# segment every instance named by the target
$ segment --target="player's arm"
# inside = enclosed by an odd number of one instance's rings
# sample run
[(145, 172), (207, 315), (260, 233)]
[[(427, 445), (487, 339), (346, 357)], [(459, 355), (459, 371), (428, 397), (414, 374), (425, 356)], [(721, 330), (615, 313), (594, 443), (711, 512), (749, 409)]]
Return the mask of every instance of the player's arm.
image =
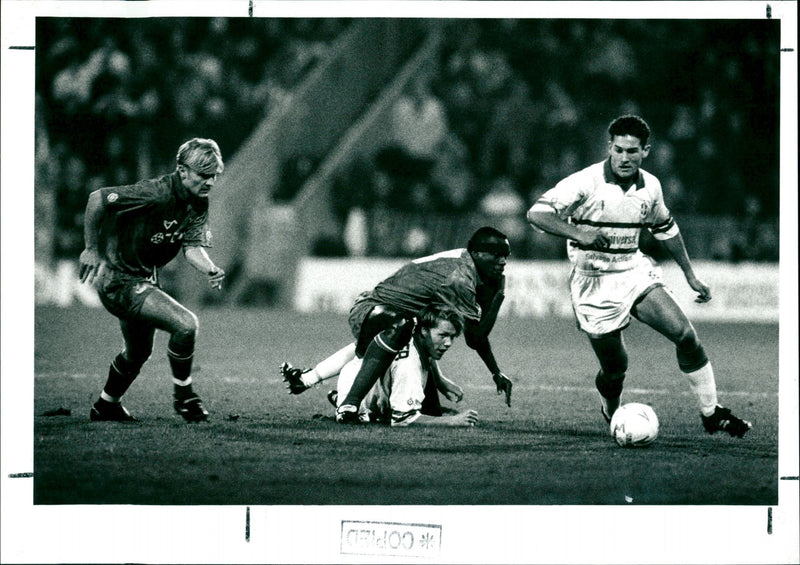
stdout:
[(505, 402), (510, 408), (511, 404), (511, 396), (513, 384), (511, 380), (501, 371), (493, 353), (491, 345), (487, 335), (480, 332), (480, 323), (468, 320), (465, 324), (464, 334), (467, 345), (477, 353), (488, 369), (497, 388), (497, 394), (505, 394)]
[(527, 211), (527, 220), (533, 226), (547, 233), (575, 241), (583, 246), (599, 249), (607, 248), (610, 240), (598, 230), (587, 230), (581, 229), (562, 218), (548, 205), (542, 202), (538, 202)]
[(660, 240), (669, 253), (682, 270), (689, 286), (698, 293), (698, 297), (694, 300), (699, 303), (708, 302), (711, 298), (711, 291), (709, 286), (707, 285), (695, 275), (692, 264), (687, 251), (681, 233), (676, 229), (676, 233), (671, 237)]
[(500, 279), (498, 288), (487, 308), (483, 309), (479, 326), (480, 333), (488, 337), (494, 326), (501, 307), (505, 297), (505, 274)]
[(85, 247), (79, 258), (80, 268), (80, 280), (91, 285), (98, 277), (105, 264), (99, 253), (98, 246), (100, 227), (105, 211), (105, 202), (99, 190), (95, 190), (89, 195), (84, 214), (84, 231)]
[(198, 271), (205, 274), (209, 277), (209, 282), (212, 288), (221, 289), (223, 280), (225, 276), (224, 270), (218, 267), (210, 258), (205, 248), (201, 246), (186, 246), (184, 249), (184, 255), (188, 262)]
[(438, 391), (445, 395), (446, 398), (452, 402), (458, 403), (463, 399), (464, 393), (463, 388), (451, 380), (444, 376), (436, 360), (430, 358), (430, 373), (436, 385)]
[(413, 413), (397, 414), (393, 413), (391, 423), (391, 427), (424, 426), (466, 427), (471, 427), (477, 424), (479, 420), (478, 413), (474, 410), (470, 409), (456, 414), (444, 416), (434, 416), (423, 414), (417, 411), (413, 411)]

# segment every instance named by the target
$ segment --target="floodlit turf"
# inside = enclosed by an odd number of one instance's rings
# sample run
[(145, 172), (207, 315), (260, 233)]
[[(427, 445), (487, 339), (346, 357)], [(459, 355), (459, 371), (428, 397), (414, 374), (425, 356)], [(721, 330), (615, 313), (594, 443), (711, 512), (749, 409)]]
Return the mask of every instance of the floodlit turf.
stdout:
[(598, 367), (588, 344), (569, 319), (500, 319), (492, 337), (497, 359), (515, 383), (512, 408), (504, 406), (479, 358), (460, 340), (442, 361), (444, 372), (463, 386), (467, 394), (461, 406), (477, 409), (483, 422), (473, 429), (389, 428), (378, 426), (338, 426), (324, 395), (335, 382), (290, 397), (279, 378), (278, 368), (283, 359), (304, 367), (345, 345), (350, 338), (345, 316), (300, 314), (273, 310), (202, 309), (195, 364), (195, 387), (212, 415), (208, 423), (186, 424), (173, 412), (165, 334), (158, 333), (154, 353), (123, 401), (139, 423), (96, 423), (88, 421), (89, 408), (104, 384), (108, 364), (122, 345), (116, 320), (101, 310), (79, 307), (35, 309), (34, 463), (34, 504), (164, 504), (168, 505), (377, 504), (598, 504), (704, 504), (774, 505), (778, 496), (778, 325), (696, 324), (716, 371), (720, 401), (755, 425), (744, 439), (705, 434), (689, 387), (678, 371), (673, 348), (667, 341), (636, 322), (625, 332), (631, 358), (624, 400), (652, 404), (662, 425), (656, 444), (644, 449), (620, 449), (606, 431), (592, 381)]

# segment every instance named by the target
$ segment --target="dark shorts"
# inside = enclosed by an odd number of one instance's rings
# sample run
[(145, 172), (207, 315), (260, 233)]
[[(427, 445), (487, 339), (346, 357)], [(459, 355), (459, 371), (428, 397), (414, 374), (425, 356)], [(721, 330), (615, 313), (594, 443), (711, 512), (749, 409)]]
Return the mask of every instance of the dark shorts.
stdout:
[(361, 332), (361, 328), (365, 320), (373, 308), (381, 303), (372, 298), (372, 294), (368, 291), (360, 294), (355, 301), (349, 312), (349, 323), (352, 334), (357, 341)]
[(158, 290), (158, 286), (149, 279), (129, 275), (109, 269), (104, 274), (98, 286), (98, 294), (102, 304), (113, 315), (121, 319), (128, 319), (137, 317), (147, 296), (154, 291)]

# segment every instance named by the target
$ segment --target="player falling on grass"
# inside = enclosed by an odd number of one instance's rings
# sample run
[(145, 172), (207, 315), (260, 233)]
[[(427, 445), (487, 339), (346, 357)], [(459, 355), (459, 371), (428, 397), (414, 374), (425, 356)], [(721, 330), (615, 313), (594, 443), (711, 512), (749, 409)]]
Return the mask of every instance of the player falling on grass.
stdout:
[[(344, 423), (357, 423), (359, 405), (373, 385), (388, 368), (399, 351), (409, 343), (414, 326), (414, 318), (425, 306), (436, 304), (450, 307), (465, 319), (464, 335), (467, 345), (478, 353), (490, 372), (499, 394), (504, 394), (507, 406), (511, 403), (512, 382), (500, 369), (492, 351), (489, 336), (504, 298), (504, 269), (511, 249), (506, 235), (491, 227), (482, 227), (473, 234), (466, 249), (455, 249), (415, 260), (405, 265), (370, 291), (360, 294), (350, 311), (350, 326), (356, 341), (338, 351), (311, 370), (303, 371), (288, 364), (282, 365), (281, 372), (291, 393), (299, 394), (317, 382), (336, 375), (355, 356), (362, 360), (361, 367), (350, 390), (338, 408), (337, 421)], [(429, 385), (425, 400), (425, 412), (435, 414), (441, 410), (436, 390)]]
[(152, 353), (155, 331), (162, 330), (170, 334), (167, 350), (174, 386), (173, 408), (188, 422), (208, 419), (208, 412), (192, 387), (191, 369), (198, 324), (197, 316), (159, 288), (158, 269), (168, 263), (183, 249), (184, 256), (195, 269), (208, 276), (212, 288), (220, 289), (226, 273), (212, 262), (204, 248), (210, 246), (211, 233), (207, 223), (210, 192), (224, 166), (218, 145), (213, 140), (194, 138), (182, 144), (177, 153), (177, 167), (173, 173), (131, 185), (102, 188), (90, 193), (85, 213), (85, 248), (80, 257), (80, 281), (95, 285), (104, 308), (119, 319), (125, 347), (111, 363), (107, 381), (98, 399), (91, 408), (90, 419), (94, 421), (131, 421), (136, 420), (121, 403), (121, 398), (138, 375), (142, 366)]
[(659, 267), (638, 248), (640, 230), (646, 227), (664, 246), (682, 270), (689, 286), (698, 293), (696, 301), (702, 303), (711, 300), (710, 288), (696, 276), (677, 225), (664, 202), (660, 183), (656, 177), (639, 168), (649, 152), (650, 127), (640, 117), (627, 115), (616, 119), (609, 125), (608, 158), (571, 175), (543, 194), (528, 212), (527, 218), (534, 227), (567, 239), (568, 253), (572, 266), (570, 277), (571, 299), (579, 328), (587, 334), (601, 367), (594, 381), (602, 399), (602, 413), (607, 422), (618, 407), (628, 364), (628, 358), (622, 332), (629, 324), (631, 315), (666, 337), (675, 344), (678, 364), (699, 402), (703, 426), (708, 433), (723, 431), (740, 438), (751, 428), (751, 424), (733, 415), (730, 410), (718, 404), (714, 372), (695, 329), (662, 281)]
[[(458, 412), (427, 414), (423, 407), (426, 388), (432, 386), (441, 391), (452, 401), (460, 402), (463, 397), (462, 389), (443, 375), (437, 363), (461, 333), (464, 324), (461, 316), (453, 310), (428, 305), (417, 317), (414, 332), (410, 343), (400, 350), (388, 369), (375, 384), (362, 401), (359, 412), (361, 421), (388, 424), (392, 426), (427, 425), (458, 427), (474, 426), (478, 421), (478, 414), (473, 410)], [(338, 380), (338, 393), (334, 391), (328, 395), (329, 400), (336, 406), (339, 394), (346, 396), (361, 365), (361, 359), (355, 357), (344, 366)]]

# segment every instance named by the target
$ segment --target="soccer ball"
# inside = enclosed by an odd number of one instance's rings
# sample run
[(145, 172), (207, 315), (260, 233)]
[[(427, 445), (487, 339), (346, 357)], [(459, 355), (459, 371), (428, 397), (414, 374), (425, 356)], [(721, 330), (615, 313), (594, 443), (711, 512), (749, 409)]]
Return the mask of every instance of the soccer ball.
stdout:
[(623, 447), (642, 447), (649, 446), (657, 437), (659, 429), (658, 417), (650, 406), (639, 403), (628, 403), (619, 407), (614, 413), (610, 423), (610, 434), (614, 437), (617, 444)]

